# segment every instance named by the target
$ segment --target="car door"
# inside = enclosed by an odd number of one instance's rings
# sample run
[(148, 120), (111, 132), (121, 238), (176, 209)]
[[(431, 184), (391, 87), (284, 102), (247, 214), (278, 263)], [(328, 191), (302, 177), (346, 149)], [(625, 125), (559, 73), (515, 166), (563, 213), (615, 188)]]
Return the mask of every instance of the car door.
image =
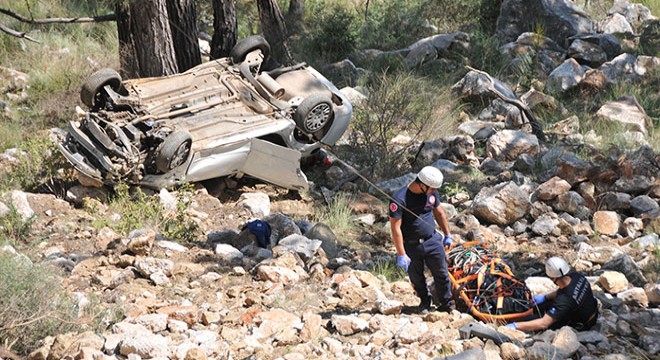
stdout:
[(251, 144), (250, 149), (242, 168), (243, 173), (286, 188), (300, 190), (307, 190), (309, 186), (305, 175), (300, 168), (300, 164), (301, 152), (259, 139), (251, 139)]

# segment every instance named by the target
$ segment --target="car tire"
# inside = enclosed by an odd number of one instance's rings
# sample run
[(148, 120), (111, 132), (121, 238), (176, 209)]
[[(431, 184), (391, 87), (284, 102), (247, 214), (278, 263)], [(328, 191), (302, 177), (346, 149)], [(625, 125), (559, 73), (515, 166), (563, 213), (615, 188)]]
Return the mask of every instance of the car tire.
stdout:
[(110, 85), (113, 90), (118, 92), (122, 85), (122, 79), (118, 72), (113, 69), (105, 68), (93, 73), (88, 80), (83, 85), (80, 92), (81, 101), (90, 108), (93, 108), (97, 106), (97, 95), (106, 85)]
[(192, 139), (189, 133), (182, 131), (175, 131), (168, 136), (158, 148), (156, 156), (156, 167), (160, 172), (165, 173), (183, 164), (188, 159), (191, 149)]
[(229, 56), (234, 64), (239, 64), (243, 62), (248, 54), (253, 51), (257, 49), (261, 50), (264, 57), (263, 62), (264, 64), (268, 60), (270, 53), (271, 48), (268, 42), (262, 36), (258, 35), (254, 35), (246, 38), (238, 42), (232, 49)]
[(331, 100), (326, 94), (316, 93), (305, 98), (296, 109), (293, 116), (296, 126), (306, 133), (315, 133), (329, 124), (334, 114)]

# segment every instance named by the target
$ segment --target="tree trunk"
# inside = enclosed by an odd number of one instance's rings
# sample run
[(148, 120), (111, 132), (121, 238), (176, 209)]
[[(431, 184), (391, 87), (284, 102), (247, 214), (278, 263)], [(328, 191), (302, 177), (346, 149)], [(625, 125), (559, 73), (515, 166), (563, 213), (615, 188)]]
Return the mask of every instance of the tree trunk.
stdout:
[(237, 25), (236, 4), (235, 0), (213, 0), (214, 22), (214, 32), (211, 43), (211, 57), (215, 59), (229, 56), (230, 52), (236, 43), (237, 41)]
[(287, 31), (281, 11), (276, 0), (257, 0), (257, 5), (263, 33), (264, 37), (270, 44), (272, 51), (272, 58), (281, 64), (287, 65), (292, 63), (292, 57), (288, 48), (287, 39)]
[(131, 78), (148, 77), (168, 75), (177, 73), (177, 67), (165, 0), (151, 0), (149, 1), (140, 1), (118, 2), (116, 7), (120, 62), (120, 73), (123, 78)]
[(167, 0), (167, 9), (177, 63), (179, 72), (183, 72), (201, 63), (201, 56), (197, 37), (198, 33), (196, 23), (196, 10), (194, 0)]
[(290, 0), (288, 12), (286, 18), (286, 25), (288, 29), (290, 34), (299, 33), (303, 28), (303, 20), (305, 4), (305, 0)]

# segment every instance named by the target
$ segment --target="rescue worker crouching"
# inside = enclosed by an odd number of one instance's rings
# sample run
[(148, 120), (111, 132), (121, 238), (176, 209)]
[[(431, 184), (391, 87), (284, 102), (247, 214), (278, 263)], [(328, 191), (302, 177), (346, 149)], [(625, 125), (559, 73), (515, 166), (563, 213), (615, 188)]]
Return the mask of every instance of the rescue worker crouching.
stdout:
[(598, 316), (598, 305), (587, 279), (579, 273), (571, 270), (567, 262), (560, 257), (551, 257), (546, 263), (546, 275), (552, 279), (559, 289), (548, 294), (534, 296), (534, 301), (538, 308), (538, 314), (531, 315), (526, 321), (514, 322), (505, 326), (524, 331), (543, 330), (548, 328), (557, 329), (567, 325), (572, 327), (579, 331), (589, 330), (596, 323)]
[[(437, 298), (440, 303), (436, 304), (439, 311), (450, 311), (454, 307), (445, 251), (445, 246), (451, 245), (452, 241), (450, 230), (446, 215), (440, 204), (440, 197), (437, 189), (441, 187), (443, 182), (443, 176), (440, 170), (431, 166), (427, 166), (420, 171), (414, 181), (394, 193), (389, 205), (389, 215), (393, 242), (397, 252), (397, 264), (407, 272), (415, 290), (420, 299), (419, 311), (430, 311), (432, 298), (428, 290), (424, 273), (425, 266), (429, 268), (434, 280)], [(435, 231), (435, 221), (445, 235)]]

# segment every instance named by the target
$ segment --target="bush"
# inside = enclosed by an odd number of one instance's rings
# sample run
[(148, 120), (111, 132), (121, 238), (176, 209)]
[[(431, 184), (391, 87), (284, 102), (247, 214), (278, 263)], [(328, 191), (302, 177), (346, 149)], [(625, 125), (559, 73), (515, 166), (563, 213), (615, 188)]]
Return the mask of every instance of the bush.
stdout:
[(13, 204), (9, 204), (9, 208), (10, 210), (8, 214), (0, 218), (0, 243), (7, 242), (14, 246), (27, 240), (32, 228), (34, 218), (24, 219), (22, 217), (18, 212), (16, 208)]
[(37, 347), (39, 341), (47, 336), (51, 336), (71, 331), (76, 328), (77, 311), (74, 304), (61, 287), (59, 282), (53, 274), (53, 269), (47, 266), (31, 264), (26, 258), (0, 252), (0, 308), (0, 342), (10, 347), (14, 351), (22, 355), (26, 355)]
[[(451, 115), (451, 111), (444, 111), (449, 100), (445, 97), (446, 93), (435, 87), (429, 80), (415, 76), (409, 73), (399, 73), (395, 74), (383, 74), (373, 78), (367, 86), (370, 94), (366, 104), (356, 108), (349, 135), (350, 150), (344, 155), (357, 165), (370, 170), (370, 176), (377, 178), (388, 178), (410, 170), (410, 164), (406, 161), (412, 146), (430, 138), (437, 139), (442, 133), (446, 122), (443, 116)], [(391, 143), (395, 137), (402, 134), (408, 135), (396, 144)]]
[(300, 57), (306, 61), (317, 59), (320, 62), (335, 62), (343, 59), (355, 51), (357, 44), (359, 21), (356, 13), (345, 6), (335, 2), (328, 4), (327, 3), (315, 2), (308, 5), (307, 27), (302, 40), (303, 48), (303, 53)]
[(350, 196), (342, 194), (336, 194), (332, 200), (332, 202), (328, 207), (320, 208), (316, 208), (317, 210), (314, 217), (315, 221), (322, 222), (332, 229), (339, 239), (344, 239), (356, 230), (353, 213), (349, 205), (351, 201)]
[(452, 32), (458, 29), (469, 30), (475, 30), (490, 34), (495, 32), (497, 18), (499, 17), (499, 9), (501, 4), (501, 0), (432, 0), (427, 8), (428, 16), (433, 24), (437, 26), (440, 32)]
[(70, 168), (68, 164), (55, 145), (47, 136), (36, 135), (36, 136), (28, 137), (20, 146), (19, 150), (18, 161), (14, 164), (5, 168), (0, 171), (0, 190), (5, 191), (11, 189), (21, 189), (33, 192), (45, 192), (52, 193), (56, 195), (63, 196), (63, 190), (60, 184), (64, 181), (72, 181), (73, 172), (65, 173), (58, 172), (62, 167)]
[[(101, 218), (95, 223), (95, 227), (100, 228), (107, 226), (120, 233), (126, 235), (133, 230), (148, 227), (156, 227), (161, 215), (159, 200), (156, 196), (150, 196), (145, 194), (141, 189), (137, 188), (132, 192), (130, 186), (126, 184), (119, 184), (114, 189), (114, 193), (110, 199), (108, 206), (109, 211), (120, 215), (119, 221), (112, 221), (106, 218)], [(99, 213), (100, 210), (93, 206), (94, 202), (86, 202), (84, 207), (91, 213), (98, 216), (104, 215)]]
[(161, 232), (167, 237), (179, 241), (192, 242), (197, 239), (200, 234), (200, 227), (188, 214), (188, 209), (192, 201), (193, 187), (191, 184), (185, 184), (178, 189), (175, 197), (177, 201), (176, 210), (169, 214), (164, 214), (164, 219), (160, 226)]
[(373, 48), (383, 50), (394, 50), (404, 48), (423, 38), (432, 34), (432, 29), (429, 25), (426, 10), (433, 2), (426, 0), (417, 1), (401, 0), (377, 0), (370, 2), (366, 11), (364, 23), (361, 31), (360, 44), (361, 48)]
[(370, 272), (377, 276), (380, 275), (384, 276), (389, 282), (393, 282), (402, 280), (405, 278), (406, 274), (404, 270), (397, 266), (395, 260), (391, 258), (387, 257), (381, 257), (383, 258), (376, 259), (370, 268)]
[(108, 204), (108, 212), (119, 214), (119, 221), (112, 221), (105, 216), (95, 201), (88, 201), (84, 203), (84, 208), (90, 213), (97, 217), (93, 227), (100, 228), (107, 226), (119, 233), (127, 235), (133, 230), (145, 228), (152, 228), (157, 230), (167, 237), (179, 241), (194, 241), (200, 234), (200, 229), (197, 223), (190, 218), (188, 211), (192, 197), (192, 185), (184, 185), (176, 192), (176, 209), (170, 213), (165, 212), (157, 195), (147, 195), (139, 188), (132, 188), (126, 184), (120, 184), (114, 187), (114, 192)]

